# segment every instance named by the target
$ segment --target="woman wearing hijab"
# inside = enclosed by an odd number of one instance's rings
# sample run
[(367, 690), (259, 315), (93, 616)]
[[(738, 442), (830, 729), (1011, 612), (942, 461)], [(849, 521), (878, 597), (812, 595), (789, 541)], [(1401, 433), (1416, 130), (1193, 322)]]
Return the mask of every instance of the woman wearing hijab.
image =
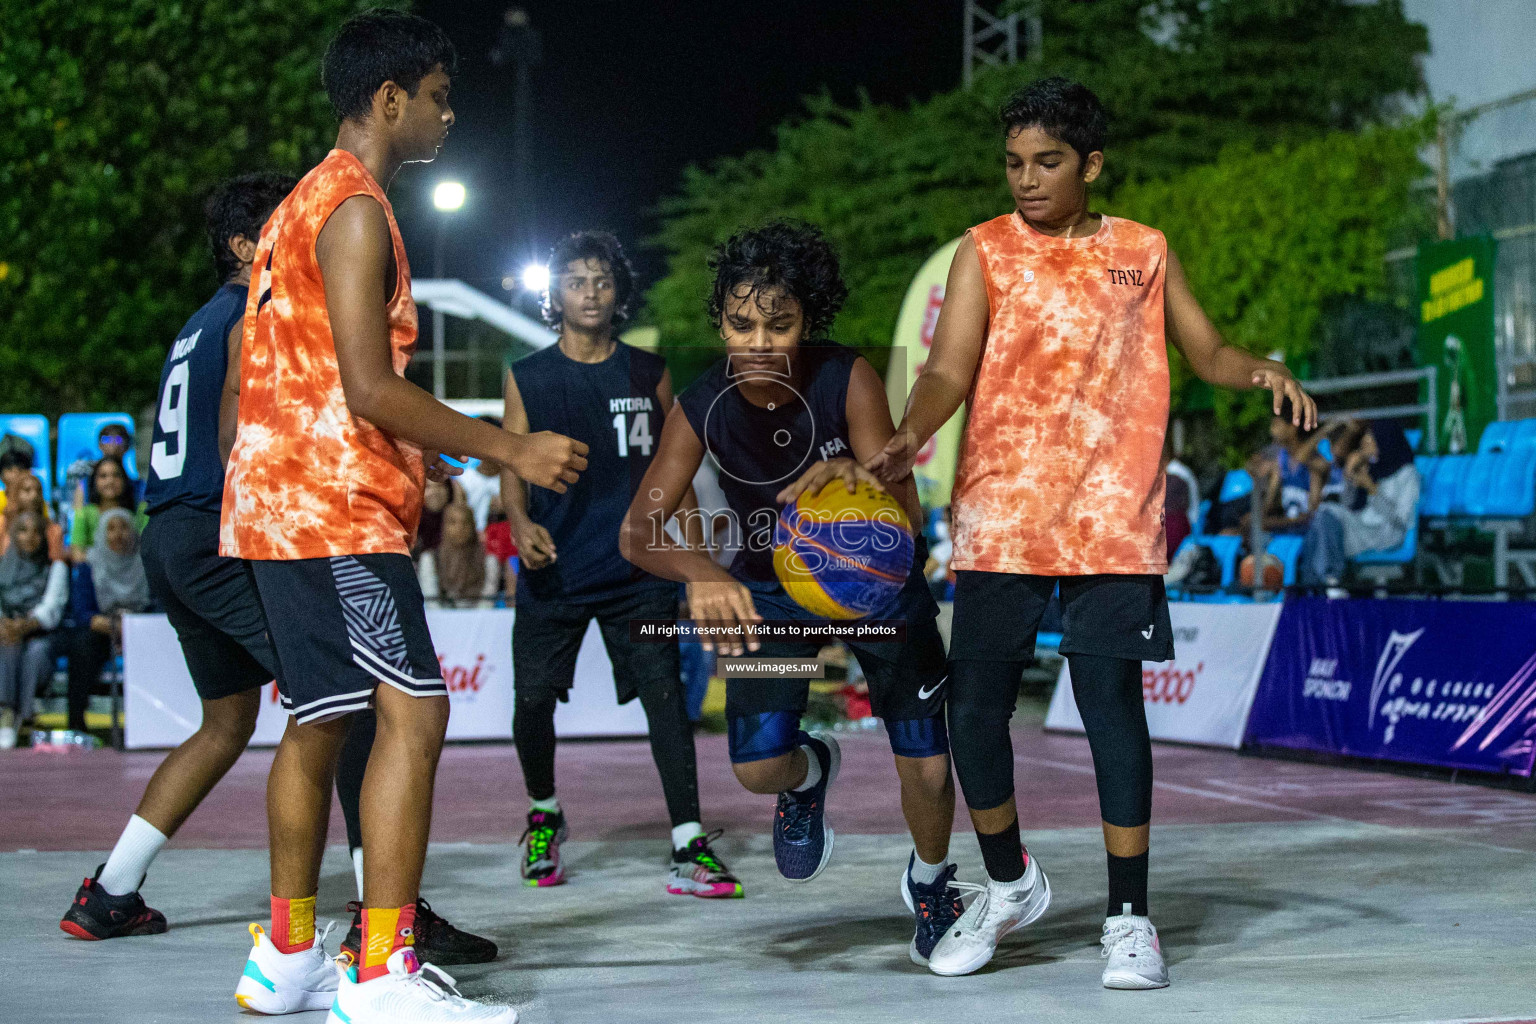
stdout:
[(29, 508), (7, 509), (7, 545), (0, 559), (0, 750), (15, 746), (18, 728), (31, 718), (35, 693), (52, 669), (51, 635), (64, 615), (69, 595), (69, 566), (49, 555), (44, 519)]
[(102, 668), (111, 656), (114, 644), (121, 638), (122, 614), (146, 611), (150, 603), (148, 583), (139, 553), (139, 534), (133, 513), (120, 506), (102, 511), (93, 543), (85, 558), (90, 569), (95, 609), (76, 608), (77, 618), (83, 622), (72, 637), (69, 654), (69, 729), (81, 732), (85, 731), (85, 713), (91, 690), (100, 679)]
[(1336, 586), (1344, 576), (1347, 562), (1363, 552), (1394, 548), (1402, 543), (1416, 516), (1421, 482), (1403, 428), (1391, 421), (1350, 422), (1332, 443), (1335, 464), (1342, 467), (1346, 490), (1342, 502), (1325, 502), (1316, 509), (1300, 555), (1299, 575), (1301, 584)]
[(499, 563), (495, 556), (488, 554), (476, 531), (473, 511), (466, 504), (449, 504), (443, 510), (441, 539), (435, 550), (424, 551), (419, 561), (418, 572), (424, 595), (428, 601), (437, 600), (446, 606), (467, 607), (487, 607), (497, 588)]

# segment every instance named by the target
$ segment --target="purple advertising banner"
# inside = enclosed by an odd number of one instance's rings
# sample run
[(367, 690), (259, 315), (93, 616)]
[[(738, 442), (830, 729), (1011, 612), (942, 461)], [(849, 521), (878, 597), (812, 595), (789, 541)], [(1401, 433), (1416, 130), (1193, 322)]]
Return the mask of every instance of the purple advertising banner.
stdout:
[(1390, 600), (1332, 600), (1302, 596), (1285, 602), (1247, 727), (1248, 745), (1294, 748), (1370, 758), (1530, 776), (1536, 754), (1536, 603)]

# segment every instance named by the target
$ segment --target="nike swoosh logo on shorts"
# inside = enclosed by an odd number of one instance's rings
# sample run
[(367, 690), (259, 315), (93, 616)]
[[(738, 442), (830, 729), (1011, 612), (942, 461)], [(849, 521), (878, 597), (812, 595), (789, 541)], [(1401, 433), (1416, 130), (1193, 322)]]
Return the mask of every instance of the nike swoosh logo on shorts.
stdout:
[(1152, 636), (1155, 626), (1156, 625), (1150, 625), (1147, 629), (1140, 632), (1144, 639), (1150, 640)]
[(937, 693), (947, 679), (947, 674), (943, 678), (930, 689), (926, 688), (920, 688), (917, 695), (920, 700), (925, 700)]

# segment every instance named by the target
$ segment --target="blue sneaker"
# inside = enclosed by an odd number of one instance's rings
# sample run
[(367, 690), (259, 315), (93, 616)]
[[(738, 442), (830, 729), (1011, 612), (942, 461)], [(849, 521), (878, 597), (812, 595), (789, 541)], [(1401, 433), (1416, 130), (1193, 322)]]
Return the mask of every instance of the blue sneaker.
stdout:
[(951, 886), (957, 870), (956, 865), (950, 864), (932, 884), (915, 883), (911, 877), (911, 867), (916, 858), (913, 852), (902, 878), (901, 894), (907, 909), (915, 915), (915, 933), (909, 948), (909, 958), (916, 964), (927, 966), (932, 952), (937, 943), (962, 914), (964, 909), (959, 891)]
[(781, 875), (791, 882), (805, 882), (815, 878), (825, 867), (833, 850), (834, 832), (825, 820), (825, 798), (830, 785), (836, 778), (840, 765), (840, 749), (835, 739), (829, 736), (814, 736), (803, 731), (798, 734), (798, 739), (817, 759), (821, 769), (821, 777), (817, 785), (806, 791), (779, 792), (773, 831), (775, 860)]

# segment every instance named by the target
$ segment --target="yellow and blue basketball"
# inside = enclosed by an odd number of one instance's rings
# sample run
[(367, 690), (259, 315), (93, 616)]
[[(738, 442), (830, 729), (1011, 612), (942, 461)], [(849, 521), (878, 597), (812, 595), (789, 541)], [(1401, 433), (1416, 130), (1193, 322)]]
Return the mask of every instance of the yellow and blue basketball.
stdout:
[(911, 524), (900, 504), (890, 494), (862, 481), (851, 494), (841, 480), (833, 480), (815, 494), (807, 492), (782, 510), (775, 528), (773, 560), (776, 574), (790, 597), (809, 612), (828, 619), (855, 619), (865, 617), (889, 602), (906, 583), (916, 550)]

